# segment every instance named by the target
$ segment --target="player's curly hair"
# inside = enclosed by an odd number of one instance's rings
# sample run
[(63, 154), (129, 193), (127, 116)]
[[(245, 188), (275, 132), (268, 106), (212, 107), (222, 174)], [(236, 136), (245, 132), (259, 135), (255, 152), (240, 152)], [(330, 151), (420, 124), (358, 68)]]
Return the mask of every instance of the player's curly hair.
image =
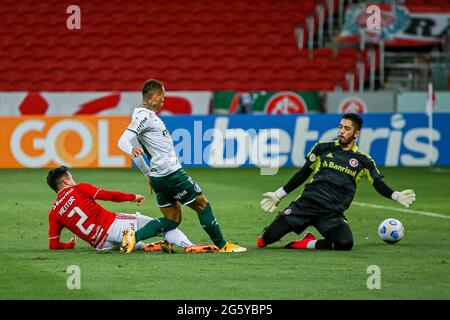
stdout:
[(363, 119), (362, 118), (359, 114), (355, 113), (345, 113), (342, 118), (351, 120), (356, 131), (360, 131), (362, 127), (363, 123)]
[(60, 167), (53, 169), (48, 172), (47, 179), (47, 183), (51, 189), (52, 188), (55, 192), (58, 192), (60, 183), (62, 178), (68, 174), (69, 168), (65, 166), (60, 166)]
[(145, 81), (142, 87), (142, 94), (144, 99), (151, 98), (154, 94), (158, 94), (162, 92), (163, 90), (163, 84), (161, 81), (153, 79), (152, 79)]

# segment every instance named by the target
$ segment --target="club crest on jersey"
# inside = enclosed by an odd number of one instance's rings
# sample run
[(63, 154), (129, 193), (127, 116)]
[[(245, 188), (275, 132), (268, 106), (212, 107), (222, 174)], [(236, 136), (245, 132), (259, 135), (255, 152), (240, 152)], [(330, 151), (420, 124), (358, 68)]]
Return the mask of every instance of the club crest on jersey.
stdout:
[(353, 158), (349, 160), (349, 162), (350, 166), (354, 168), (358, 166), (359, 163), (357, 159)]
[(312, 162), (315, 162), (316, 158), (316, 155), (313, 153), (312, 152), (309, 156), (309, 160)]
[(284, 215), (288, 215), (291, 214), (292, 210), (290, 208), (286, 208), (283, 212)]

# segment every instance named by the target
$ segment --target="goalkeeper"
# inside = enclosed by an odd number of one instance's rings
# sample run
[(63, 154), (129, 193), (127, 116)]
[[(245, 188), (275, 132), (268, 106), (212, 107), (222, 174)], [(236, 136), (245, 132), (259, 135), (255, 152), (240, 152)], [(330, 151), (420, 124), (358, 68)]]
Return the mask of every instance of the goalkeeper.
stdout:
[(311, 181), (305, 185), (303, 193), (285, 209), (281, 211), (270, 225), (265, 228), (257, 240), (257, 246), (262, 248), (279, 240), (289, 232), (301, 233), (309, 226), (314, 226), (325, 239), (317, 240), (313, 233), (306, 233), (302, 239), (288, 243), (284, 248), (306, 249), (352, 250), (353, 245), (353, 235), (344, 213), (353, 200), (357, 183), (364, 175), (374, 187), (378, 193), (385, 197), (396, 201), (407, 208), (416, 200), (414, 190), (394, 191), (382, 180), (383, 176), (378, 170), (374, 161), (371, 157), (361, 152), (355, 143), (361, 131), (363, 120), (357, 113), (344, 114), (339, 126), (337, 141), (322, 143), (316, 143), (306, 157), (306, 163), (286, 184), (275, 191), (265, 193), (261, 202), (261, 208), (267, 212), (274, 212), (281, 199), (305, 182), (312, 173), (313, 175)]

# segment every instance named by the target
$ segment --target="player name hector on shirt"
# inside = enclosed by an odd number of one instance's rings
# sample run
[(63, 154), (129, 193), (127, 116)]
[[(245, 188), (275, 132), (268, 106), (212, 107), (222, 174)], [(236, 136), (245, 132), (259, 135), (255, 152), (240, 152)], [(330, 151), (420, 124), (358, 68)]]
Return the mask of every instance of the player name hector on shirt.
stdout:
[[(54, 210), (63, 202), (64, 202), (67, 196), (73, 192), (73, 188), (70, 188), (60, 199), (56, 200), (52, 208)], [(61, 209), (57, 212), (61, 215), (63, 215), (65, 211), (64, 210), (61, 214)], [(73, 199), (72, 203), (75, 199)], [(71, 198), (73, 198), (72, 196)]]

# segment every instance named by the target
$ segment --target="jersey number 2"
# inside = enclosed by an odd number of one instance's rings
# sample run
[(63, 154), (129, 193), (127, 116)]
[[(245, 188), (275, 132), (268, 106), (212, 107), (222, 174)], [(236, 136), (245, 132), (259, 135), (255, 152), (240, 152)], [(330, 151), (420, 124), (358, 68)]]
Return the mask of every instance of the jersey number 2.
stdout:
[(68, 218), (72, 217), (76, 212), (80, 217), (80, 218), (76, 224), (76, 225), (83, 234), (88, 235), (89, 235), (93, 228), (94, 228), (94, 224), (89, 225), (89, 226), (87, 229), (83, 227), (83, 223), (87, 220), (87, 215), (78, 207), (76, 206), (69, 212), (68, 217)]

